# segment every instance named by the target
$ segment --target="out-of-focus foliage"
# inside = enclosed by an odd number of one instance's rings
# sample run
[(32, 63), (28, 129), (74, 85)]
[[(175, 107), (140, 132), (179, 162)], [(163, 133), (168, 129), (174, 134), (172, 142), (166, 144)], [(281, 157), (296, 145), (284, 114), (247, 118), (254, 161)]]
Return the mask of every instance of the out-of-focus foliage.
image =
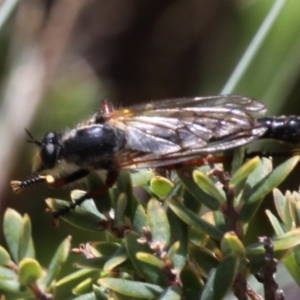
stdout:
[[(298, 0), (279, 1), (269, 0), (224, 1), (220, 0), (152, 1), (120, 0), (102, 1), (94, 0), (72, 1), (31, 0), (27, 1), (4, 1), (12, 5), (10, 10), (2, 4), (0, 8), (0, 77), (1, 81), (0, 118), (0, 166), (1, 219), (7, 207), (13, 207), (23, 214), (28, 213), (32, 220), (32, 232), (40, 265), (47, 265), (61, 240), (72, 233), (74, 244), (91, 240), (99, 240), (105, 234), (77, 230), (62, 223), (58, 231), (52, 227), (51, 219), (44, 211), (45, 205), (42, 200), (49, 197), (68, 200), (70, 190), (51, 191), (40, 188), (29, 190), (18, 196), (13, 195), (9, 188), (9, 180), (27, 177), (30, 172), (34, 146), (25, 144), (26, 136), (23, 127), (28, 128), (37, 139), (50, 130), (60, 131), (72, 126), (98, 109), (100, 100), (108, 98), (118, 105), (122, 105), (154, 99), (213, 94), (220, 92), (274, 5), (283, 4), (278, 16), (254, 58), (232, 92), (258, 98), (267, 105), (269, 114), (298, 114), (300, 43), (298, 10), (300, 5)], [(253, 240), (259, 234), (268, 232), (267, 218), (258, 211), (251, 220), (252, 231), (247, 231), (247, 240)], [(151, 194), (159, 199), (163, 198), (172, 186), (171, 182), (153, 179), (147, 191), (158, 188), (158, 194)], [(196, 186), (190, 188), (190, 193), (185, 192), (186, 206), (193, 211), (198, 211), (200, 203), (193, 201), (194, 191), (199, 191)], [(210, 208), (216, 209), (220, 203), (211, 195), (200, 193), (201, 197)], [(143, 210), (139, 210), (140, 219), (134, 219), (136, 231), (141, 235), (144, 224)], [(136, 184), (141, 185), (152, 176), (148, 172), (135, 174)], [(251, 206), (243, 211), (245, 220), (249, 219), (255, 210)], [(299, 187), (299, 179), (295, 177), (296, 181), (290, 184), (291, 190)], [(224, 224), (223, 219), (214, 214), (218, 223)], [(203, 178), (196, 172), (192, 177)], [(65, 274), (71, 273), (69, 269), (64, 269)], [(99, 291), (96, 287), (93, 292), (98, 295)]]

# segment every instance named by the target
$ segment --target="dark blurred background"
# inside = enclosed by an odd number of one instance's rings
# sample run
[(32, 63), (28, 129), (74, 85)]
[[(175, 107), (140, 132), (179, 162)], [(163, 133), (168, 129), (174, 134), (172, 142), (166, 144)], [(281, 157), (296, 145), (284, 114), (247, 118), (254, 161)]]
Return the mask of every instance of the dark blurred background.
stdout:
[[(234, 1), (212, 0), (159, 1), (139, 0), (82, 1), (62, 0), (28, 0), (22, 2), (13, 9), (0, 29), (0, 69), (1, 89), (0, 112), (0, 138), (1, 144), (0, 163), (1, 225), (4, 210), (10, 206), (22, 214), (27, 213), (31, 216), (33, 232), (38, 259), (46, 265), (59, 243), (70, 233), (73, 237), (73, 247), (82, 242), (99, 238), (95, 235), (81, 237), (81, 232), (61, 222), (59, 229), (52, 227), (51, 217), (45, 213), (45, 198), (50, 197), (69, 199), (69, 189), (54, 191), (42, 186), (26, 190), (21, 195), (13, 195), (8, 182), (13, 179), (24, 179), (30, 174), (32, 157), (35, 150), (34, 145), (26, 143), (25, 127), (39, 140), (49, 130), (60, 131), (72, 126), (97, 110), (102, 99), (110, 99), (117, 107), (156, 99), (219, 94), (275, 2), (254, 0)], [(299, 114), (300, 48), (300, 1), (290, 0), (285, 5), (258, 52), (232, 93), (258, 98), (267, 105), (269, 114)], [(288, 188), (298, 188), (299, 178), (295, 172), (293, 176), (297, 181)]]

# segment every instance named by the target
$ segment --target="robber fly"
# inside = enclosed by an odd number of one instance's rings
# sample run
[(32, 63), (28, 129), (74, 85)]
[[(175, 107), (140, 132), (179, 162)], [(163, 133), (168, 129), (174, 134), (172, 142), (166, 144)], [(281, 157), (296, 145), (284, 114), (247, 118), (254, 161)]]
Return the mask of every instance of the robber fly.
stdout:
[(92, 198), (105, 192), (114, 184), (121, 169), (151, 168), (175, 165), (199, 158), (209, 154), (234, 148), (248, 143), (260, 137), (266, 132), (267, 128), (263, 122), (257, 121), (256, 116), (265, 112), (265, 105), (253, 99), (235, 95), (224, 95), (193, 98), (183, 98), (166, 100), (114, 110), (110, 102), (104, 101), (99, 112), (73, 129), (58, 133), (52, 131), (47, 133), (42, 140), (37, 140), (27, 131), (30, 138), (29, 142), (34, 143), (39, 149), (34, 165), (34, 171), (39, 174), (23, 181), (11, 181), (12, 189), (17, 192), (29, 186), (44, 182), (52, 187), (59, 187), (83, 178), (93, 171), (98, 170), (107, 170), (105, 186), (99, 190), (89, 192), (65, 209), (52, 214), (56, 218), (74, 208), (88, 198)]

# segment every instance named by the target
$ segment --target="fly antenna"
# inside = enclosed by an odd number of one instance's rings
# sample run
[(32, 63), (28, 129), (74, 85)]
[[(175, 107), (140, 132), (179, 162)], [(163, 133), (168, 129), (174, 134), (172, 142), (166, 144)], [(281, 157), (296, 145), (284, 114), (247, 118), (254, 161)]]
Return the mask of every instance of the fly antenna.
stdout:
[(25, 130), (27, 134), (30, 138), (31, 139), (27, 140), (27, 142), (36, 144), (37, 146), (41, 146), (42, 144), (41, 142), (34, 138), (32, 134), (25, 128)]

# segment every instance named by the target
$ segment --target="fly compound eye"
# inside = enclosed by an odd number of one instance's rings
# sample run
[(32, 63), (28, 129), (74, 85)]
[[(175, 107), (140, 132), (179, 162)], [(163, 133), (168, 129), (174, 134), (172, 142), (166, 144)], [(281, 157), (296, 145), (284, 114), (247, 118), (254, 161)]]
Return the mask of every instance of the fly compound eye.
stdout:
[(42, 141), (41, 146), (40, 156), (43, 164), (47, 169), (52, 169), (55, 165), (57, 161), (59, 158), (60, 150), (60, 146), (58, 142), (58, 138), (57, 134), (53, 132), (48, 132), (45, 136)]
[(42, 141), (43, 144), (50, 144), (48, 143), (54, 144), (58, 144), (58, 135), (54, 132), (48, 132), (44, 137)]

